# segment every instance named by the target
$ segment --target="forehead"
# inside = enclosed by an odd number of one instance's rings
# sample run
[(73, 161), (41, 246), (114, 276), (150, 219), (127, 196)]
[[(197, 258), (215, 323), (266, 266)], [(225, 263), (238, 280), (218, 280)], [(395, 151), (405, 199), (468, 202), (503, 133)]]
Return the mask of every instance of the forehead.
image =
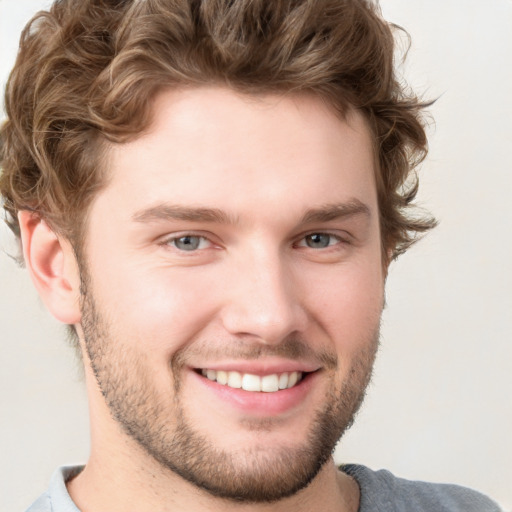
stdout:
[(310, 95), (243, 95), (224, 88), (204, 87), (165, 91), (155, 98), (153, 106), (153, 120), (148, 130), (134, 141), (109, 146), (107, 162), (110, 178), (106, 189), (99, 194), (98, 203), (108, 203), (127, 215), (156, 203), (163, 202), (220, 208), (236, 215), (266, 210), (270, 215), (296, 212), (298, 216), (305, 208), (355, 199), (368, 203), (372, 209), (376, 204), (373, 148), (370, 132), (362, 115), (352, 110), (343, 117), (320, 98)]

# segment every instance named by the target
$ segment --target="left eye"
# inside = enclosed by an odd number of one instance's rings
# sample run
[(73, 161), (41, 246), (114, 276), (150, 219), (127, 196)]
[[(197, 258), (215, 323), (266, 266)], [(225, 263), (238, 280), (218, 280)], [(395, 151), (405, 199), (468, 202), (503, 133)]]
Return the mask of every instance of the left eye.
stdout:
[(171, 239), (167, 243), (168, 245), (172, 245), (176, 248), (182, 251), (194, 251), (199, 249), (203, 249), (208, 247), (209, 242), (205, 237), (194, 235), (186, 235)]
[(339, 239), (332, 235), (325, 233), (313, 233), (304, 237), (299, 245), (304, 246), (315, 249), (322, 249), (339, 243)]

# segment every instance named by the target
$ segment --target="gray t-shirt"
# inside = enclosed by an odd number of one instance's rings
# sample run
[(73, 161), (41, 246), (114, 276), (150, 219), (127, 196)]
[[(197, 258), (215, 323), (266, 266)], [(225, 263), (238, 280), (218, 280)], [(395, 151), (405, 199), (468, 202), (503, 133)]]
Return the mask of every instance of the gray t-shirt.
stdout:
[(412, 481), (396, 477), (386, 470), (373, 471), (362, 465), (343, 465), (340, 469), (355, 479), (360, 487), (361, 492), (359, 512), (483, 512), (503, 512), (497, 504), (487, 497), (473, 490), (460, 486), (449, 484), (435, 484), (418, 481)]
[[(359, 465), (344, 465), (340, 469), (355, 478), (361, 490), (361, 498), (359, 512), (502, 512), (498, 505), (488, 498), (477, 492), (460, 486), (444, 484), (433, 484), (415, 481), (410, 481), (393, 476), (390, 472), (385, 470), (373, 471), (366, 467)], [(48, 490), (25, 512), (80, 512), (68, 494), (65, 482), (78, 474), (84, 467), (61, 467), (53, 474)]]

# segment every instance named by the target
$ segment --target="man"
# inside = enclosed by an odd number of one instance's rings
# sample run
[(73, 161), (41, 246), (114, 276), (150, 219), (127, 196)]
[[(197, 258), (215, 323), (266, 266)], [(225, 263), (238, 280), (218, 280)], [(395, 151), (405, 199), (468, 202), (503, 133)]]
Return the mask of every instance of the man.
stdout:
[(335, 467), (330, 455), (337, 441), (350, 424), (363, 399), (377, 348), (387, 265), (435, 222), (409, 213), (417, 185), (403, 189), (413, 167), (426, 153), (426, 141), (420, 116), (423, 105), (401, 89), (393, 74), (393, 34), (374, 6), (360, 0), (303, 2), (142, 0), (136, 1), (58, 1), (26, 30), (6, 95), (7, 121), (2, 130), (2, 193), (12, 229), (21, 237), (25, 263), (43, 301), (57, 319), (71, 326), (84, 360), (91, 415), (91, 456), (85, 468), (60, 468), (47, 491), (29, 511), (175, 510), (499, 510), (489, 499), (463, 488), (407, 482), (360, 466)]

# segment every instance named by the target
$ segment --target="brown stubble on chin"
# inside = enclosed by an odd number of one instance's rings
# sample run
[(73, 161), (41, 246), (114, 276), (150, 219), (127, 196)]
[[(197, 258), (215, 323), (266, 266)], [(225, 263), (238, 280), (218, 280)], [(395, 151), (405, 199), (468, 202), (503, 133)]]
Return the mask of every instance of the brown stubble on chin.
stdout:
[(270, 432), (284, 422), (279, 418), (242, 418), (239, 423), (242, 427), (249, 432), (259, 432), (263, 433), (266, 432)]

